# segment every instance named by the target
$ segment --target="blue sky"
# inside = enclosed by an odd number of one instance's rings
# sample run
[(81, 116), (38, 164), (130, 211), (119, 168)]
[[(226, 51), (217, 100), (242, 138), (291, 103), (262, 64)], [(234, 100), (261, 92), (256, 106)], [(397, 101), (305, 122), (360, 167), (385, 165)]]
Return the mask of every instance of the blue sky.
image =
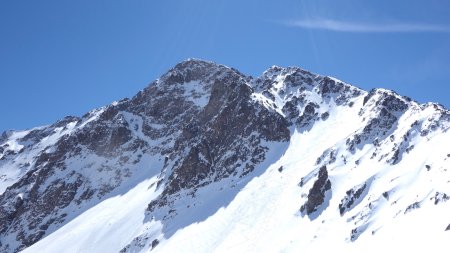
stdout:
[(444, 0), (367, 1), (363, 0), (291, 0), (266, 1), (250, 0), (192, 0), (188, 1), (112, 0), (60, 0), (20, 1), (6, 0), (0, 2), (0, 106), (1, 110), (0, 131), (8, 129), (23, 129), (51, 123), (67, 115), (79, 116), (90, 110), (133, 95), (178, 62), (190, 57), (206, 59), (234, 67), (247, 74), (257, 76), (272, 65), (298, 66), (316, 73), (332, 76), (365, 89), (380, 87), (391, 89), (421, 102), (434, 101), (450, 107), (450, 1)]

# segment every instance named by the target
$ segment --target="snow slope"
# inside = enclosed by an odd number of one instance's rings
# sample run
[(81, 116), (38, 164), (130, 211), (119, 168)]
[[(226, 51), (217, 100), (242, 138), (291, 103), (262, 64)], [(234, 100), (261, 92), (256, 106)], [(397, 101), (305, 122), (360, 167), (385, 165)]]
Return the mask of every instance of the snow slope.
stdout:
[[(144, 218), (144, 211), (148, 203), (157, 196), (158, 191), (155, 191), (156, 183), (155, 177), (141, 182), (124, 194), (106, 199), (78, 216), (73, 220), (32, 247), (25, 249), (23, 252), (60, 252), (117, 252), (122, 248), (138, 234)], [(158, 224), (152, 224), (152, 227), (158, 231)]]

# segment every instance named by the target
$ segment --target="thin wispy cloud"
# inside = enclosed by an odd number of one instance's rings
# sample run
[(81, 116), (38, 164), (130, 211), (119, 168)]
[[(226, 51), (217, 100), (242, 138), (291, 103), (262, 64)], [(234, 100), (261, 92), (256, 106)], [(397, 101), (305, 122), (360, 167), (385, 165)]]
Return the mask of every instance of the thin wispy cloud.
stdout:
[(450, 26), (446, 25), (433, 24), (415, 23), (386, 22), (380, 23), (368, 23), (349, 21), (343, 21), (320, 18), (314, 19), (306, 19), (286, 21), (282, 22), (284, 25), (306, 29), (325, 30), (339, 32), (368, 33), (417, 33), (423, 32), (446, 33), (450, 33)]

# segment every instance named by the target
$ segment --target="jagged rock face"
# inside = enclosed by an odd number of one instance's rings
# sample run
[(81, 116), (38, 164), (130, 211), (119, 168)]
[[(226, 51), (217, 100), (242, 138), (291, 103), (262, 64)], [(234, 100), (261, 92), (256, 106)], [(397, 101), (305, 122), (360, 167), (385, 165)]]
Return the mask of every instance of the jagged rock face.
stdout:
[[(90, 199), (95, 195), (100, 198), (119, 185), (125, 175), (119, 174), (114, 175), (115, 182), (107, 181), (110, 177), (108, 170), (102, 171), (109, 158), (122, 154), (127, 150), (132, 150), (135, 145), (131, 140), (130, 132), (126, 123), (115, 116), (104, 114), (105, 119), (100, 118), (97, 122), (87, 125), (75, 133), (62, 135), (56, 143), (45, 148), (30, 159), (28, 171), (15, 183), (8, 187), (0, 197), (0, 233), (10, 236), (15, 235), (17, 242), (16, 249), (11, 245), (3, 245), (5, 250), (16, 251), (34, 243), (43, 237), (50, 226), (56, 227), (61, 223), (65, 222), (67, 214), (66, 209), (69, 205), (78, 205)], [(50, 135), (54, 133), (54, 129), (80, 125), (83, 120), (76, 118), (70, 118), (43, 129), (34, 130), (20, 139), (20, 142), (32, 142), (29, 147), (25, 146), (23, 150), (29, 148), (33, 151), (33, 144), (42, 145), (41, 140), (48, 139)], [(103, 157), (104, 163), (96, 168), (79, 168), (70, 164), (68, 161), (87, 158), (85, 152), (90, 152), (96, 156)], [(104, 177), (104, 183), (101, 179), (94, 183), (88, 175), (92, 170), (99, 174), (93, 177)], [(120, 170), (117, 166), (116, 171)]]
[(339, 211), (341, 215), (341, 216), (346, 212), (350, 210), (355, 206), (363, 199), (364, 195), (366, 189), (368, 189), (368, 183), (365, 182), (364, 184), (356, 186), (350, 190), (346, 191), (346, 196), (342, 199), (340, 204), (339, 205)]
[[(367, 92), (333, 78), (316, 75), (296, 67), (272, 67), (257, 78), (246, 76), (234, 69), (202, 60), (187, 60), (177, 65), (130, 99), (125, 99), (88, 113), (82, 117), (67, 117), (52, 125), (25, 131), (7, 131), (0, 136), (0, 252), (18, 252), (56, 231), (78, 216), (106, 199), (124, 194), (138, 182), (148, 178), (155, 178), (155, 198), (146, 203), (144, 223), (158, 221), (169, 228), (177, 217), (202, 211), (201, 203), (209, 189), (215, 189), (215, 194), (229, 194), (241, 184), (261, 175), (270, 164), (279, 161), (284, 152), (273, 152), (277, 148), (292, 145), (294, 136), (306, 136), (317, 127), (332, 133), (335, 124), (341, 124), (350, 118), (352, 124), (343, 125), (354, 130), (341, 129), (328, 137), (338, 140), (319, 148), (303, 140), (316, 141), (300, 138), (301, 145), (317, 149), (301, 159), (314, 161), (309, 167), (299, 169), (293, 180), (299, 184), (303, 200), (293, 199), (297, 213), (300, 205), (301, 217), (307, 215), (312, 222), (324, 212), (332, 213), (352, 224), (352, 229), (348, 231), (348, 241), (355, 241), (372, 225), (374, 211), (381, 209), (386, 201), (393, 207), (399, 199), (394, 177), (386, 190), (372, 192), (377, 179), (385, 177), (381, 172), (372, 172), (381, 165), (400, 166), (409, 153), (414, 152), (421, 140), (427, 141), (448, 132), (450, 121), (450, 111), (434, 104), (420, 105), (391, 91), (377, 89)], [(147, 231), (147, 226), (126, 247), (121, 246), (121, 252), (158, 248), (166, 238)], [(358, 173), (367, 167), (371, 168), (364, 179), (340, 189), (338, 175)], [(432, 188), (430, 196), (425, 196), (436, 206), (441, 206), (450, 199), (450, 193), (443, 188)], [(407, 215), (424, 206), (425, 200), (417, 199), (402, 207), (400, 213)], [(276, 165), (277, 177), (292, 177), (292, 163), (281, 163)], [(446, 168), (429, 162), (421, 166), (426, 173), (447, 172)], [(282, 187), (291, 187), (289, 181)], [(268, 155), (279, 154), (275, 158)]]
[(317, 179), (314, 183), (308, 194), (306, 203), (300, 208), (300, 212), (304, 212), (308, 215), (310, 215), (317, 211), (324, 203), (326, 201), (325, 196), (326, 192), (331, 190), (331, 183), (329, 179), (326, 166), (322, 166), (319, 170)]
[[(0, 197), (0, 234), (16, 237), (17, 245), (2, 244), (2, 251), (16, 251), (33, 244), (47, 234), (49, 226), (53, 230), (66, 221), (68, 206), (80, 205), (83, 210), (83, 203), (101, 199), (123, 183), (136, 172), (131, 168), (127, 168), (139, 163), (142, 156), (146, 154), (165, 157), (165, 165), (161, 173), (161, 180), (166, 180), (165, 189), (159, 200), (163, 203), (173, 195), (184, 189), (194, 189), (229, 176), (240, 177), (252, 172), (255, 166), (264, 160), (267, 149), (262, 142), (285, 142), (289, 140), (289, 132), (286, 120), (278, 114), (267, 109), (251, 99), (252, 89), (248, 84), (247, 77), (232, 69), (211, 63), (199, 61), (187, 61), (176, 66), (160, 79), (133, 97), (96, 111), (86, 114), (83, 118), (69, 117), (49, 127), (33, 130), (20, 139), (21, 143), (29, 143), (25, 150), (54, 133), (54, 129), (67, 127), (70, 123), (74, 129), (70, 133), (60, 136), (56, 143), (38, 153), (30, 159), (33, 163), (25, 174), (15, 183), (8, 187)], [(74, 165), (67, 160), (90, 160), (91, 155), (102, 162), (88, 162), (82, 165)], [(3, 154), (4, 159), (19, 152)], [(136, 155), (131, 155), (126, 153), (141, 153)], [(158, 142), (151, 146), (150, 142)]]
[(283, 116), (288, 122), (301, 130), (306, 131), (311, 129), (317, 121), (323, 120), (327, 120), (330, 114), (330, 110), (334, 105), (352, 107), (354, 103), (354, 99), (362, 94), (362, 90), (329, 77), (324, 77), (293, 67), (285, 68), (273, 67), (269, 69), (260, 77), (253, 82), (255, 89), (254, 98), (262, 103), (269, 108), (276, 111)]
[[(149, 205), (149, 210), (153, 210), (157, 206), (165, 205), (170, 197), (182, 189), (188, 189), (192, 191), (197, 187), (231, 176), (242, 176), (251, 172), (258, 163), (262, 162), (267, 148), (261, 145), (261, 141), (285, 142), (289, 140), (289, 131), (287, 127), (287, 123), (284, 118), (251, 100), (252, 89), (248, 84), (245, 76), (231, 69), (223, 68), (214, 73), (195, 68), (191, 71), (185, 71), (185, 64), (180, 64), (166, 76), (170, 85), (177, 85), (176, 89), (187, 91), (186, 82), (200, 82), (208, 97), (208, 101), (201, 107), (197, 106), (193, 115), (180, 126), (181, 133), (175, 143), (168, 162), (172, 167), (168, 167), (169, 173), (165, 173), (167, 180), (167, 185), (160, 197)], [(187, 73), (187, 80), (180, 77), (180, 73)], [(158, 93), (156, 88), (153, 92)], [(232, 154), (228, 150), (233, 150)], [(166, 81), (163, 77), (162, 82)]]
[[(169, 164), (174, 166), (168, 168), (171, 173), (165, 173), (167, 178), (167, 184), (161, 196), (149, 205), (150, 212), (157, 206), (162, 206), (175, 201), (169, 198), (184, 188), (194, 192), (197, 187), (232, 176), (240, 177), (252, 172), (256, 165), (264, 161), (267, 148), (261, 143), (265, 141), (274, 142), (288, 142), (290, 134), (287, 121), (278, 114), (251, 100), (252, 89), (248, 84), (245, 77), (233, 70), (225, 69), (219, 76), (212, 79), (196, 74), (191, 75), (202, 77), (204, 88), (210, 89), (208, 102), (182, 126), (180, 137), (175, 141), (174, 148), (169, 157)], [(198, 81), (189, 78), (189, 82)]]

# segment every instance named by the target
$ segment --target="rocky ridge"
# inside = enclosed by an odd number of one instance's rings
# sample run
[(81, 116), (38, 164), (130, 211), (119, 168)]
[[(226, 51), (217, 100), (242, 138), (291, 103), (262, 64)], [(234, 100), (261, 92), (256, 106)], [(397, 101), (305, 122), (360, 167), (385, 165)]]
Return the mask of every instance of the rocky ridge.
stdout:
[[(396, 166), (422, 142), (448, 134), (450, 126), (450, 112), (439, 105), (430, 103), (421, 105), (410, 99), (385, 89), (374, 89), (368, 92), (330, 77), (323, 77), (295, 67), (271, 67), (258, 78), (249, 77), (232, 68), (201, 60), (190, 59), (178, 64), (135, 96), (92, 111), (81, 117), (67, 117), (51, 125), (30, 130), (4, 132), (0, 139), (0, 252), (18, 252), (40, 241), (103, 200), (122, 194), (145, 178), (157, 177), (153, 186), (158, 195), (147, 205), (143, 230), (128, 243), (120, 246), (122, 252), (158, 248), (159, 241), (166, 240), (180, 228), (205, 219), (220, 207), (205, 201), (212, 188), (217, 197), (228, 196), (230, 202), (248, 182), (262, 174), (286, 152), (295, 134), (308, 134), (317, 126), (340, 117), (340, 111), (356, 112), (351, 116), (358, 120), (356, 129), (330, 146), (325, 146), (309, 171), (302, 172), (298, 186), (304, 193), (297, 199), (299, 211), (314, 220), (326, 209), (335, 208), (337, 213), (355, 223), (355, 228), (349, 231), (348, 240), (355, 241), (374, 223), (372, 210), (381, 208), (383, 201), (393, 201), (398, 194), (395, 186), (380, 192), (378, 197), (369, 191), (375, 178), (381, 177), (381, 172), (369, 173), (365, 179), (340, 193), (334, 173), (351, 164), (352, 170), (370, 162)], [(447, 170), (449, 154), (437, 165), (427, 164), (424, 171), (439, 170), (443, 181), (450, 179)], [(433, 203), (444, 203), (450, 194), (443, 186), (430, 189)], [(163, 234), (150, 233), (151, 224), (156, 221), (163, 223)], [(207, 216), (191, 220), (185, 218), (186, 213), (197, 213)], [(408, 206), (405, 210), (419, 209), (425, 198)], [(332, 195), (340, 199), (340, 204), (333, 206)]]

